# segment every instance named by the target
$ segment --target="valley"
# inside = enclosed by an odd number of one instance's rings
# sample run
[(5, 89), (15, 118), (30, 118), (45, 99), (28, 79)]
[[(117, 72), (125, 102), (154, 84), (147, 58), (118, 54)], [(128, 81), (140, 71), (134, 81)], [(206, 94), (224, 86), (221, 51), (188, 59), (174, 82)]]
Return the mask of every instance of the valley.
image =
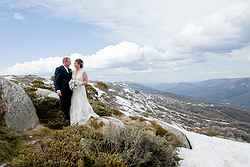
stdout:
[(193, 99), (194, 100), (205, 101), (213, 103), (221, 104), (229, 106), (236, 106), (244, 108), (250, 108), (250, 101), (249, 103), (250, 95), (250, 78), (230, 78), (226, 79), (214, 79), (197, 82), (191, 82), (169, 83), (145, 84), (149, 87), (151, 87), (154, 89), (165, 92), (169, 92), (182, 96), (188, 97)]
[(146, 117), (150, 117), (160, 119), (165, 122), (173, 123), (188, 130), (203, 134), (214, 136), (218, 136), (231, 139), (242, 141), (250, 142), (250, 113), (248, 110), (209, 103), (199, 102), (193, 101), (187, 98), (171, 94), (153, 90), (147, 89), (138, 85), (136, 87), (127, 83), (121, 83), (109, 83), (110, 88), (103, 94), (103, 100), (112, 105), (117, 106), (122, 111), (126, 114), (137, 115), (143, 115)]

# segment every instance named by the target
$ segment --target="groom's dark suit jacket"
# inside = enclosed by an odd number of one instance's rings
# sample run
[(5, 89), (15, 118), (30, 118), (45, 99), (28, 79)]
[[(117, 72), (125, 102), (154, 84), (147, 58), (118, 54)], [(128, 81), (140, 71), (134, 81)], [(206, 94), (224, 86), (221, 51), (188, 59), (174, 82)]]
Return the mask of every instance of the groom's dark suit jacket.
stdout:
[(58, 90), (60, 90), (62, 94), (62, 96), (60, 98), (62, 109), (64, 113), (66, 121), (70, 119), (69, 111), (70, 112), (71, 101), (72, 91), (69, 86), (69, 82), (72, 78), (72, 73), (71, 69), (68, 69), (69, 72), (68, 73), (64, 66), (59, 66), (61, 67), (56, 68), (55, 73), (55, 79), (54, 83), (56, 92)]
[(69, 82), (72, 78), (72, 73), (71, 69), (68, 69), (69, 72), (68, 73), (64, 66), (59, 66), (61, 67), (56, 68), (55, 73), (55, 81), (54, 83), (56, 91), (59, 90), (61, 91), (63, 95), (67, 95), (69, 93), (71, 94), (72, 92), (69, 86)]

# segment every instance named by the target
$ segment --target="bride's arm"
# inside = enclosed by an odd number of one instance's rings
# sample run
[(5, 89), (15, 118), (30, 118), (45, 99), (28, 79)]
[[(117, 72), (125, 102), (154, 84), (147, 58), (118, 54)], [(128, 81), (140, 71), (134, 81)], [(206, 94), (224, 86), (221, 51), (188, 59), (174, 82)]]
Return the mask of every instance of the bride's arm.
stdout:
[(84, 85), (87, 85), (88, 83), (88, 76), (86, 72), (83, 72), (83, 81)]

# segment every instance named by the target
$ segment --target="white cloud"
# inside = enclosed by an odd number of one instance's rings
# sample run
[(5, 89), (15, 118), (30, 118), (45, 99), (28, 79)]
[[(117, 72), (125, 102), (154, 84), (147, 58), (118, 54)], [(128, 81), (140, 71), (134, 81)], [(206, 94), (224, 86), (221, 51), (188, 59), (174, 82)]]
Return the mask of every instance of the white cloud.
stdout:
[(244, 47), (250, 43), (250, 3), (239, 3), (227, 7), (209, 16), (205, 17), (203, 21), (199, 24), (189, 24), (178, 34), (177, 39), (177, 44), (178, 46), (186, 49), (187, 51), (192, 52), (207, 53), (205, 52), (218, 53), (229, 53), (236, 49), (240, 49), (240, 48)]
[(14, 19), (17, 20), (24, 20), (24, 16), (20, 13), (14, 13), (13, 16)]
[(51, 74), (53, 71), (53, 67), (59, 66), (62, 59), (61, 57), (49, 57), (47, 58), (42, 58), (38, 60), (30, 61), (19, 63), (17, 63), (14, 65), (2, 70), (1, 73), (2, 74), (14, 74), (18, 75), (25, 74), (37, 74), (35, 75)]
[[(140, 46), (135, 43), (127, 42), (122, 42), (116, 45), (111, 45), (104, 48), (98, 51), (92, 55), (83, 55), (76, 53), (70, 55), (71, 59), (81, 58), (84, 60), (86, 68), (91, 71), (113, 70), (113, 71), (121, 72), (121, 70), (124, 72), (129, 73), (129, 71), (138, 71), (136, 72), (145, 71), (149, 71), (152, 69), (156, 70), (164, 68), (174, 70), (179, 68), (178, 65), (184, 66), (194, 61), (195, 60), (189, 59), (174, 59), (170, 56), (168, 56), (168, 53), (162, 52), (154, 48), (145, 46)], [(46, 58), (42, 58), (38, 60), (30, 61), (16, 64), (2, 71), (3, 74), (52, 74), (55, 67), (60, 66), (62, 59), (62, 57), (50, 57)]]

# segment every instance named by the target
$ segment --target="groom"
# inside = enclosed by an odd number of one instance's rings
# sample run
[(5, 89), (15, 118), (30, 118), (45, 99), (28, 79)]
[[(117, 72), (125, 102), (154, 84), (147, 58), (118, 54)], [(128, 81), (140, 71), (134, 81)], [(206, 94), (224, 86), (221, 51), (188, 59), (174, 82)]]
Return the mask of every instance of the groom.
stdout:
[(54, 80), (55, 89), (60, 99), (62, 110), (64, 113), (64, 117), (66, 121), (70, 121), (70, 109), (71, 103), (72, 91), (69, 86), (69, 83), (72, 78), (72, 70), (69, 68), (71, 64), (71, 61), (69, 57), (64, 57), (63, 60), (63, 65), (60, 65), (62, 66), (56, 68), (55, 73), (55, 82)]

